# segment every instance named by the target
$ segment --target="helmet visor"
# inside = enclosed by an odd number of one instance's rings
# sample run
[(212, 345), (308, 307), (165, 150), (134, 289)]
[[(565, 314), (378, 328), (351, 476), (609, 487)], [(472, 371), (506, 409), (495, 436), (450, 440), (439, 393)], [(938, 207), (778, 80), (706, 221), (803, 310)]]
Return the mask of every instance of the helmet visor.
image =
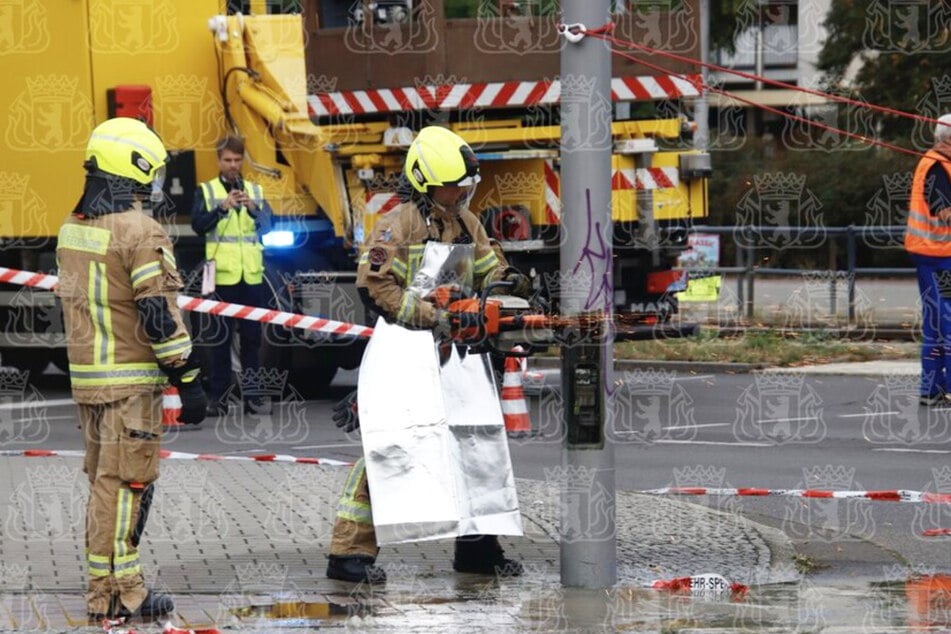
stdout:
[(151, 186), (150, 201), (157, 204), (163, 200), (163, 191), (166, 175), (166, 165), (163, 164), (155, 170), (153, 179), (151, 182)]
[(474, 178), (466, 178), (467, 183), (458, 185), (435, 187), (430, 195), (430, 199), (435, 209), (447, 215), (458, 215), (462, 210), (467, 209), (475, 193), (480, 178), (477, 174)]

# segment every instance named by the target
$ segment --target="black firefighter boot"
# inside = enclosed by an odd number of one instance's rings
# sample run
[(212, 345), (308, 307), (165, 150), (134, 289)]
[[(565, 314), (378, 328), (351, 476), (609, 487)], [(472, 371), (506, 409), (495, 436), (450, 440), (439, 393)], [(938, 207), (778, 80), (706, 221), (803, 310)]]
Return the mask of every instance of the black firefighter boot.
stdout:
[(497, 535), (469, 535), (456, 538), (453, 566), (454, 570), (458, 572), (495, 575), (504, 577), (513, 576), (520, 576), (523, 572), (523, 567), (519, 562), (504, 557), (504, 552), (498, 541)]
[(374, 565), (375, 558), (364, 555), (349, 555), (345, 556), (335, 555), (328, 555), (327, 578), (357, 583), (364, 583), (373, 585), (386, 583), (386, 574), (382, 567)]
[(162, 617), (172, 613), (175, 609), (174, 602), (169, 595), (157, 593), (149, 590), (141, 605), (134, 611), (129, 610), (117, 600), (117, 608), (112, 612), (116, 616), (128, 619), (135, 617), (146, 619), (154, 619)]

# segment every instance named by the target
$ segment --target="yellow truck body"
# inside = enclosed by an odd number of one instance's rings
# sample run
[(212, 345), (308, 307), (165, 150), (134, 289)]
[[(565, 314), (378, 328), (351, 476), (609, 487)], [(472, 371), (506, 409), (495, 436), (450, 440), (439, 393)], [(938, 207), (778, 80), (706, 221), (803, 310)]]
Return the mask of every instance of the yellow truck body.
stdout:
[[(308, 49), (323, 50), (301, 15), (267, 15), (268, 3), (252, 1), (252, 15), (224, 15), (225, 3), (211, 0), (24, 0), (0, 6), (0, 69), (6, 85), (0, 100), (0, 241), (0, 266), (54, 272), (53, 239), (82, 192), (84, 147), (92, 128), (115, 112), (108, 91), (129, 86), (148, 87), (152, 98), (137, 111), (120, 110), (128, 116), (148, 117), (174, 157), (188, 156), (167, 185), (168, 198), (162, 217), (184, 251), (179, 260), (192, 267), (202, 255), (188, 224), (193, 185), (216, 175), (215, 144), (229, 130), (246, 140), (245, 177), (261, 184), (285, 231), (311, 237), (291, 243), (297, 253), (318, 256), (305, 272), (347, 283), (360, 246), (375, 222), (395, 205), (394, 187), (413, 128), (393, 123), (393, 111), (328, 117), (314, 106), (333, 98), (352, 105), (369, 96), (321, 87), (322, 69)], [(557, 234), (560, 216), (559, 124), (531, 125), (511, 106), (503, 116), (471, 116), (471, 107), (430, 112), (429, 118), (447, 123), (473, 146), (481, 160), (482, 180), (472, 208), (483, 215), (490, 235), (500, 241), (514, 263), (525, 269), (550, 270), (557, 259)], [(669, 225), (679, 231), (707, 215), (705, 155), (682, 147), (683, 119), (613, 121), (612, 198), (614, 220), (632, 240), (615, 253), (639, 253), (626, 269), (639, 277), (637, 289), (652, 288), (644, 279), (655, 272), (667, 273), (680, 244), (646, 246), (637, 240)], [(0, 299), (21, 338), (0, 340), (0, 350), (12, 350), (13, 346), (61, 351), (62, 339), (43, 337), (21, 306), (51, 306), (50, 294), (31, 293), (26, 301), (22, 289), (7, 287)], [(274, 291), (281, 308), (315, 311), (294, 298), (301, 284), (289, 259), (282, 271), (287, 283)], [(621, 295), (620, 310), (638, 311), (635, 299)], [(357, 309), (327, 317), (364, 319)], [(304, 356), (313, 356), (313, 342), (304, 342)], [(36, 365), (48, 359), (38, 352), (30, 357)], [(653, 286), (651, 302), (666, 292)], [(348, 60), (326, 59), (337, 66)]]

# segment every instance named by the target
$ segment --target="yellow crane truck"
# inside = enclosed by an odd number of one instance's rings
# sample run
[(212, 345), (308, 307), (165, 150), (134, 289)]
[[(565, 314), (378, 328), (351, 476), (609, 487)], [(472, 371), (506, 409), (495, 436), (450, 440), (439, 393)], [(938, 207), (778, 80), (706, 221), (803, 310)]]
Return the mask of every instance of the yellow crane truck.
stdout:
[[(472, 205), (513, 264), (535, 275), (536, 286), (557, 304), (559, 289), (558, 250), (560, 217), (577, 211), (559, 206), (559, 146), (562, 121), (578, 112), (571, 101), (585, 97), (586, 77), (558, 77), (560, 38), (556, 3), (481, 0), (468, 3), (349, 0), (219, 2), (211, 0), (18, 0), (0, 2), (0, 69), (5, 82), (0, 101), (0, 266), (55, 273), (55, 235), (83, 189), (83, 150), (92, 127), (112, 115), (136, 116), (148, 120), (172, 152), (164, 200), (152, 210), (175, 238), (178, 259), (194, 294), (204, 247), (188, 226), (196, 184), (216, 175), (215, 142), (230, 130), (246, 139), (245, 177), (261, 184), (277, 216), (274, 230), (264, 238), (271, 306), (351, 322), (365, 322), (368, 318), (353, 289), (356, 256), (372, 224), (397, 204), (395, 187), (405, 150), (419, 128), (432, 123), (446, 124), (470, 143), (480, 159), (483, 179)], [(659, 101), (668, 112), (697, 95), (696, 84), (683, 78), (696, 68), (675, 68), (663, 76), (620, 58), (612, 67), (611, 133), (614, 140), (612, 198), (615, 227), (614, 263), (616, 311), (630, 328), (662, 328), (676, 308), (674, 294), (687, 282), (673, 267), (692, 223), (707, 216), (706, 179), (710, 172), (709, 155), (689, 149), (686, 117), (655, 118)], [(0, 289), (0, 363), (34, 371), (65, 363), (61, 319), (50, 292), (4, 285)], [(364, 343), (276, 331), (268, 329), (263, 362), (306, 376), (297, 385), (324, 386), (338, 369), (358, 366)], [(690, 22), (698, 13), (695, 0), (652, 8), (647, 18), (629, 7), (614, 17), (619, 38), (661, 37), (681, 54), (699, 56)]]

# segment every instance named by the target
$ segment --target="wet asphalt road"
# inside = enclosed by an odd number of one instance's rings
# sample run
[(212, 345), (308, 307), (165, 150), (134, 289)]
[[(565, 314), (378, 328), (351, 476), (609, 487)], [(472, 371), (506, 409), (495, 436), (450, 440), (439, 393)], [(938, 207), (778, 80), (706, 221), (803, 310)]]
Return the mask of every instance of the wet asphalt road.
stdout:
[[(792, 489), (950, 491), (951, 487), (951, 410), (918, 408), (914, 383), (898, 377), (823, 376), (791, 373), (769, 377), (756, 374), (687, 374), (660, 370), (617, 373), (616, 416), (608, 422), (608, 437), (615, 449), (617, 489), (644, 490), (670, 486), (741, 487)], [(939, 505), (851, 500), (810, 500), (793, 497), (706, 497), (689, 498), (695, 502), (740, 513), (785, 531), (801, 551), (825, 566), (819, 570), (827, 576), (877, 578), (897, 562), (929, 571), (951, 570), (951, 554), (946, 537), (924, 537), (923, 530), (951, 527), (951, 508)], [(164, 447), (177, 451), (237, 455), (276, 453), (352, 460), (360, 454), (359, 435), (342, 433), (331, 421), (331, 405), (355, 386), (356, 372), (341, 372), (324, 399), (307, 401), (291, 395), (267, 417), (233, 415), (204, 422), (200, 429), (169, 428)], [(0, 449), (82, 449), (74, 412), (62, 377), (46, 376), (26, 392), (27, 410), (9, 398), (0, 404)], [(534, 430), (532, 437), (510, 439), (516, 477), (545, 480), (562, 459), (558, 370), (545, 370), (528, 384), (528, 402)]]

